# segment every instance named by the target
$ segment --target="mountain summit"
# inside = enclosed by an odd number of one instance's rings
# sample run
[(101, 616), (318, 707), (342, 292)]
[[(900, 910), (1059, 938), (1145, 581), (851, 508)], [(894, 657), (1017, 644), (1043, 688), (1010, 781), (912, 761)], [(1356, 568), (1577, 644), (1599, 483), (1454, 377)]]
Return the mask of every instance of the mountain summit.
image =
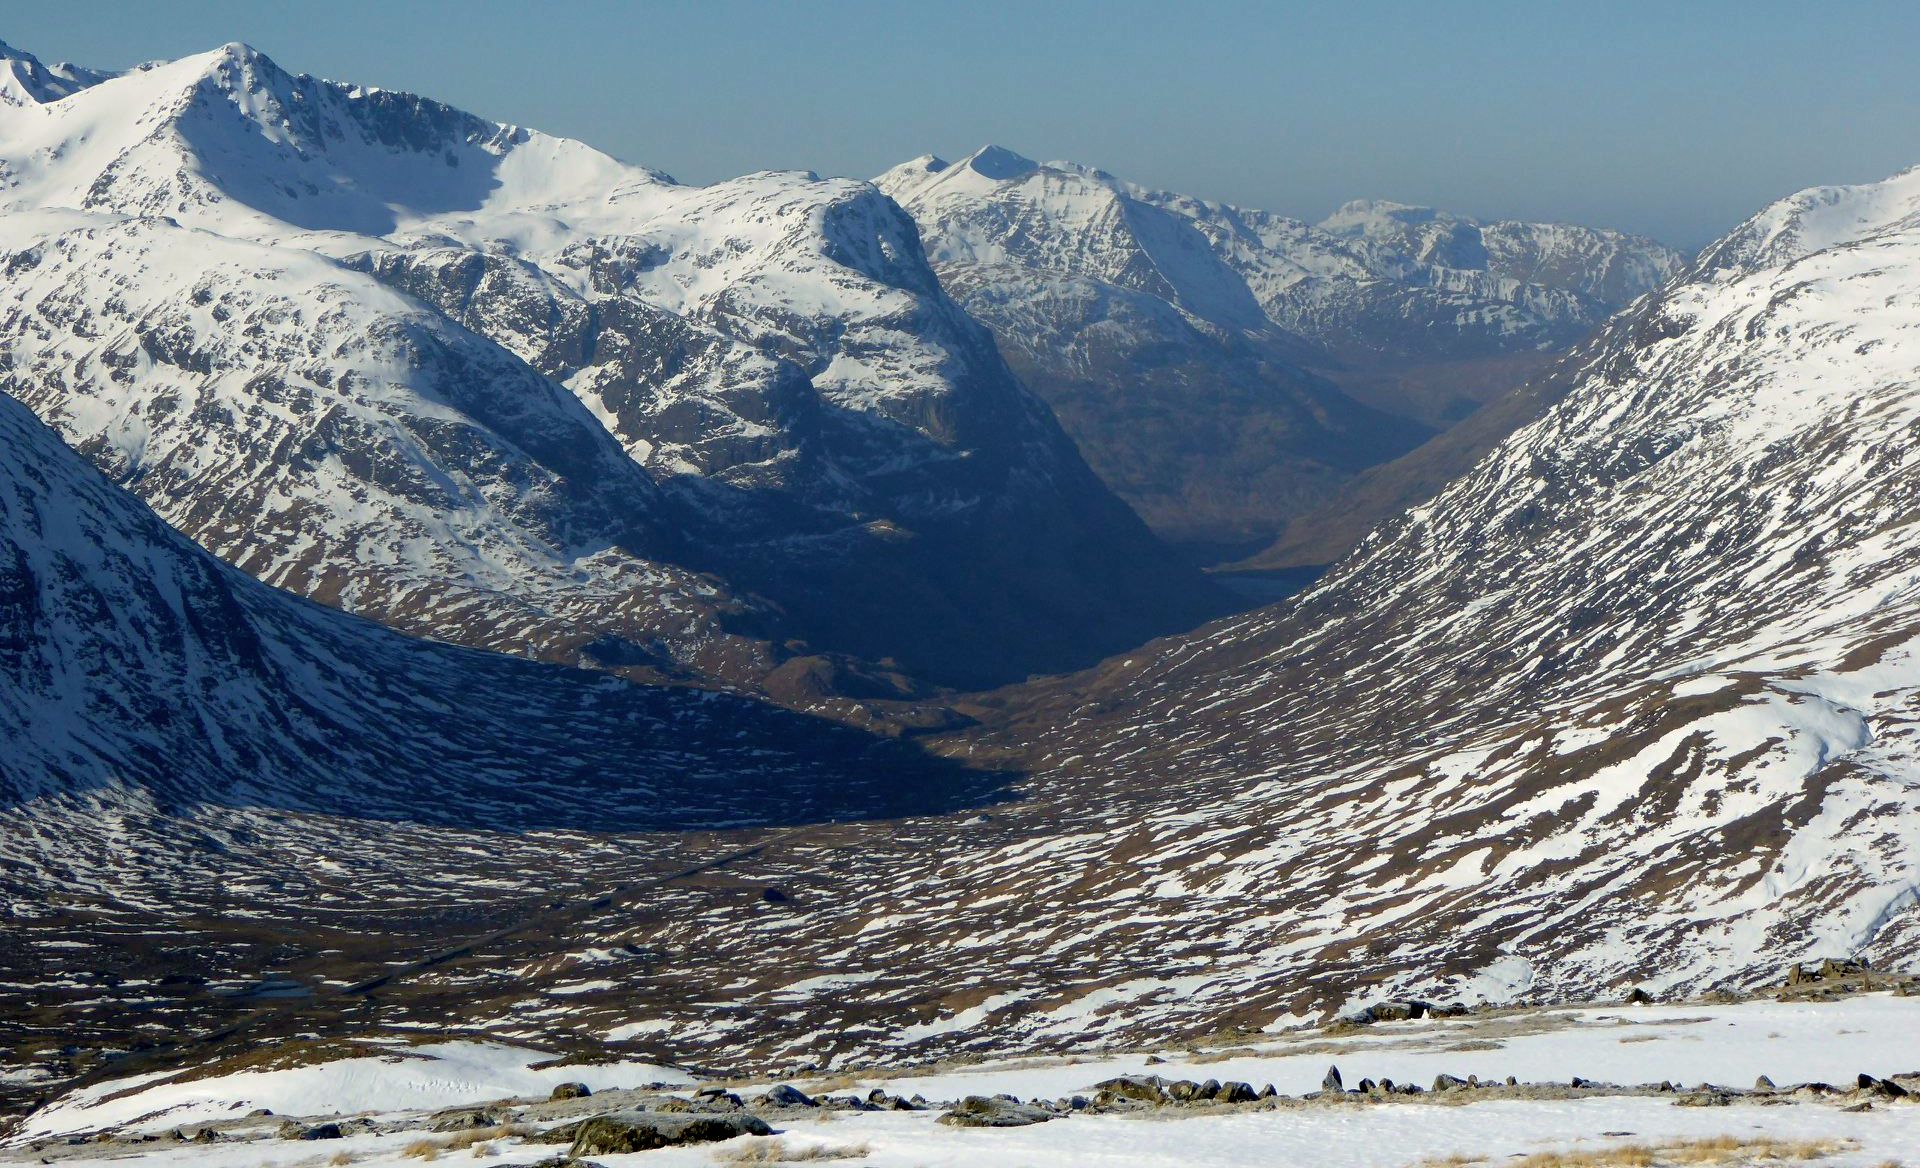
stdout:
[(1097, 169), (1068, 162), (1033, 163), (1001, 147), (988, 146), (955, 164), (927, 154), (875, 180), (914, 215), (940, 278), (994, 333), (1014, 367), (1057, 411), (1098, 472), (1164, 535), (1183, 542), (1252, 551), (1371, 467), (1395, 458), (1504, 390), (1676, 269), (1681, 257), (1647, 239), (1564, 225), (1477, 221), (1427, 208), (1377, 201), (1349, 203), (1320, 225), (1136, 186)]
[(1214, 612), (1206, 586), (1170, 563), (1138, 520), (1095, 479), (1046, 409), (1013, 378), (984, 331), (940, 289), (909, 218), (868, 184), (775, 172), (694, 188), (564, 139), (486, 121), (420, 97), (291, 75), (242, 44), (0, 106), (0, 243), (14, 277), (0, 305), (21, 341), (2, 383), (189, 535), (271, 581), (422, 635), (643, 675), (809, 694), (844, 674), (880, 697), (912, 692), (897, 670), (940, 685), (985, 685), (1082, 664)]

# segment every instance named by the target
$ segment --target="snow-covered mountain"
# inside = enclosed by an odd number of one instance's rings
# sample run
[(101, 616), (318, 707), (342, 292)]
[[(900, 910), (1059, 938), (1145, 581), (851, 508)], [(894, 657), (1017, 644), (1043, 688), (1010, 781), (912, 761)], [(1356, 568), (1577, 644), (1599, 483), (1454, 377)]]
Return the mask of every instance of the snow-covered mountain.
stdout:
[[(1471, 1002), (1613, 997), (1636, 983), (1662, 993), (1772, 984), (1790, 960), (1852, 956), (1907, 969), (1920, 928), (1920, 526), (1920, 170), (1878, 184), (1813, 192), (1767, 210), (1568, 357), (1548, 410), (1432, 501), (1374, 535), (1315, 588), (1291, 602), (1133, 650), (1093, 672), (993, 694), (974, 710), (989, 728), (951, 744), (971, 759), (1003, 759), (1027, 772), (1020, 799), (981, 821), (925, 823), (833, 840), (863, 857), (853, 882), (807, 847), (769, 850), (735, 875), (775, 883), (806, 907), (804, 930), (774, 914), (701, 915), (692, 889), (663, 900), (641, 921), (613, 912), (576, 930), (575, 945), (635, 936), (688, 958), (669, 981), (639, 959), (592, 966), (590, 977), (647, 981), (644, 1008), (620, 996), (574, 1002), (564, 1025), (605, 1032), (636, 1019), (702, 1057), (857, 1062), (1038, 1046), (1076, 1047), (1285, 1025), (1402, 994)], [(693, 988), (725, 979), (731, 1000), (718, 1009)], [(763, 1019), (778, 1011), (792, 1029), (770, 1034)]]
[[(1053, 867), (1030, 846), (996, 891), (1015, 903), (1067, 870), (1092, 887), (1159, 889), (1155, 924), (1115, 901), (1139, 952), (1192, 954), (1154, 971), (1198, 980), (1164, 1015), (1232, 1008), (1257, 1019), (1395, 991), (1540, 996), (1763, 983), (1792, 959), (1845, 954), (1893, 963), (1910, 954), (1920, 923), (1920, 750), (1912, 714), (1920, 705), (1920, 447), (1920, 169), (1871, 185), (1810, 191), (1765, 210), (1570, 357), (1559, 402), (1428, 504), (1372, 536), (1331, 576), (1299, 601), (1136, 652), (1020, 714), (1045, 726), (1048, 757), (1083, 784), (1150, 774), (1151, 804), (1097, 840), (1062, 833)], [(1081, 895), (1071, 927), (1091, 954), (1104, 925)]]
[[(129, 1019), (71, 986), (117, 984), (116, 970), (156, 959), (179, 1030), (197, 1027), (194, 968), (225, 978), (255, 962), (323, 960), (361, 942), (390, 957), (400, 920), (460, 931), (476, 918), (448, 905), (491, 898), (510, 907), (579, 878), (608, 885), (645, 876), (676, 832), (939, 810), (991, 794), (992, 776), (940, 765), (899, 744), (744, 698), (681, 688), (653, 688), (598, 674), (420, 640), (270, 587), (215, 559), (98, 472), (18, 402), (0, 393), (0, 806), (0, 909), (8, 923), (0, 964), (33, 984), (27, 1007), (0, 1020), (0, 1063), (61, 1058)], [(0, 1076), (0, 1113), (47, 1083)], [(49, 1048), (28, 1013), (56, 1009), (62, 1042)], [(279, 921), (266, 945), (254, 926)]]
[(1092, 168), (1066, 162), (1038, 163), (992, 145), (954, 164), (925, 155), (875, 180), (915, 216), (939, 274), (971, 313), (988, 324), (1023, 377), (1053, 404), (1097, 471), (1166, 535), (1203, 542), (1267, 538), (1365, 468), (1392, 458), (1506, 388), (1678, 268), (1680, 255), (1647, 239), (1569, 225), (1479, 221), (1384, 201), (1351, 203), (1320, 224), (1139, 187)]
[[(190, 535), (270, 581), (426, 635), (554, 659), (755, 686), (794, 652), (894, 659), (934, 682), (983, 683), (1078, 663), (1206, 612), (1204, 596), (1092, 475), (1048, 413), (1009, 373), (986, 334), (939, 289), (906, 215), (868, 185), (773, 173), (695, 189), (570, 141), (484, 121), (415, 96), (291, 76), (245, 45), (68, 85), (43, 82), (0, 111), (0, 240), (8, 266), (5, 385)], [(15, 78), (53, 74), (16, 54)]]
[[(0, 394), (0, 693), (0, 806), (9, 888), (118, 880), (158, 856), (135, 849), (113, 857), (111, 836), (160, 839), (196, 814), (275, 817), (310, 815), (505, 830), (568, 824), (639, 828), (841, 814), (868, 797), (893, 807), (898, 789), (859, 795), (876, 750), (872, 737), (740, 698), (632, 684), (600, 675), (419, 640), (266, 586), (212, 557), (106, 479), (18, 402)], [(207, 864), (272, 861), (244, 845), (208, 850), (192, 831), (162, 849)], [(156, 868), (132, 878), (163, 887), (168, 874)]]
[(48, 66), (32, 55), (0, 42), (0, 104), (17, 106), (42, 104), (53, 101), (110, 78), (113, 74), (62, 63)]

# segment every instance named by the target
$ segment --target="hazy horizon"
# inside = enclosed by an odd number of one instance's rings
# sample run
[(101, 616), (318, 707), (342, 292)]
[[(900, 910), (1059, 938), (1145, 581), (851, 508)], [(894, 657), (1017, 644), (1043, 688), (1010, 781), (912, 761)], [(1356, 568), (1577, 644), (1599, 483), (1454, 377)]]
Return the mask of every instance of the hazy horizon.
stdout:
[(760, 169), (799, 169), (864, 178), (925, 152), (956, 159), (991, 141), (1040, 160), (1071, 158), (1145, 185), (1316, 220), (1351, 198), (1394, 199), (1486, 218), (1554, 219), (1632, 231), (1696, 249), (1771, 200), (1809, 185), (1873, 180), (1920, 162), (1920, 73), (1909, 66), (1920, 23), (1914, 7), (1866, 1), (1821, 7), (1703, 2), (1679, 12), (1635, 1), (1594, 13), (1486, 1), (1449, 7), (1365, 2), (1312, 13), (1227, 2), (1180, 10), (1134, 2), (1055, 5), (1040, 13), (989, 3), (960, 14), (889, 5), (661, 4), (630, 6), (584, 0), (548, 6), (537, 19), (501, 5), (377, 5), (358, 0), (289, 11), (210, 0), (158, 7), (80, 4), (13, 13), (0, 38), (43, 59), (114, 69), (245, 40), (293, 71), (420, 93), (488, 117), (581, 139), (618, 156), (700, 184)]

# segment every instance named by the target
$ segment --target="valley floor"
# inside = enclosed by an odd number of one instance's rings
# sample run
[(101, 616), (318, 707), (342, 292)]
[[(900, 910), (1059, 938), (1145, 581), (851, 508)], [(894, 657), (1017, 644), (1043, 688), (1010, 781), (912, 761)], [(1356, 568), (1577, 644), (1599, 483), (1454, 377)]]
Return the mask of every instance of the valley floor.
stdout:
[[(1139, 1051), (1073, 1060), (1030, 1060), (866, 1072), (795, 1085), (818, 1096), (865, 1096), (870, 1089), (932, 1101), (921, 1111), (754, 1107), (770, 1084), (723, 1083), (776, 1131), (712, 1144), (586, 1158), (607, 1168), (829, 1160), (878, 1168), (1078, 1165), (1150, 1168), (1199, 1165), (1405, 1168), (1505, 1163), (1541, 1168), (1603, 1165), (1814, 1163), (1852, 1168), (1920, 1163), (1920, 1104), (1893, 1086), (1859, 1089), (1859, 1075), (1906, 1080), (1920, 1065), (1920, 999), (1870, 993), (1834, 1001), (1773, 1001), (1507, 1010), (1341, 1031), (1301, 1030), (1226, 1049)], [(571, 1119), (689, 1096), (695, 1079), (671, 1068), (633, 1063), (530, 1067), (546, 1054), (494, 1042), (461, 1039), (309, 1065), (95, 1085), (31, 1116), (0, 1153), (0, 1161), (204, 1166), (407, 1165), (430, 1159), (481, 1157), (504, 1167), (537, 1164), (565, 1149), (521, 1138)], [(1092, 1094), (1095, 1084), (1122, 1074), (1275, 1084), (1279, 1097), (1235, 1105), (1171, 1105), (1118, 1114), (1073, 1113), (1019, 1128), (958, 1128), (938, 1122), (947, 1101), (1000, 1094), (1040, 1101)], [(1442, 1074), (1521, 1084), (1385, 1097), (1320, 1092), (1329, 1063), (1339, 1066), (1350, 1089), (1364, 1078), (1423, 1084)], [(446, 1107), (502, 1102), (515, 1134), (432, 1135), (430, 1116)], [(279, 1138), (279, 1123), (340, 1118), (347, 1135), (321, 1142)], [(554, 1083), (587, 1082), (592, 1098), (545, 1103)], [(221, 1133), (218, 1142), (184, 1140), (210, 1124)], [(1779, 1089), (1754, 1089), (1763, 1074)]]

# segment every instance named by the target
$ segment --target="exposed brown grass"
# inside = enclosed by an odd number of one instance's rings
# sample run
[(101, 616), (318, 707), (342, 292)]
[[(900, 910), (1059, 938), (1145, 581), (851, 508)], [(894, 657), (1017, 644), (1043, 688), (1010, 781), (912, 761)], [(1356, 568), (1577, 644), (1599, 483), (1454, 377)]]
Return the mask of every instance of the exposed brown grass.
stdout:
[(1768, 1138), (1748, 1138), (1727, 1136), (1653, 1144), (1639, 1143), (1537, 1153), (1507, 1162), (1514, 1168), (1665, 1168), (1669, 1166), (1768, 1163), (1806, 1163), (1822, 1159), (1851, 1146), (1849, 1141), (1825, 1140), (1779, 1140)]
[(1190, 1056), (1187, 1061), (1194, 1064), (1202, 1064), (1215, 1063), (1243, 1058), (1257, 1057), (1260, 1052), (1250, 1047), (1241, 1046), (1233, 1048), (1203, 1051)]
[(862, 1159), (870, 1154), (868, 1145), (808, 1145), (796, 1147), (777, 1137), (752, 1139), (717, 1149), (713, 1157), (717, 1162), (729, 1164), (773, 1164)]
[(332, 1168), (343, 1168), (354, 1163), (356, 1158), (351, 1154), (343, 1151), (334, 1153), (326, 1162)]
[(402, 1151), (402, 1156), (427, 1161), (437, 1160), (441, 1153), (473, 1148), (473, 1155), (484, 1157), (492, 1152), (480, 1150), (492, 1141), (523, 1136), (533, 1129), (523, 1125), (502, 1124), (494, 1127), (465, 1130), (435, 1139), (425, 1138), (413, 1140)]
[(451, 1149), (459, 1149), (490, 1141), (524, 1136), (530, 1133), (532, 1129), (526, 1125), (502, 1124), (489, 1128), (478, 1128), (456, 1133), (448, 1138), (445, 1146)]

